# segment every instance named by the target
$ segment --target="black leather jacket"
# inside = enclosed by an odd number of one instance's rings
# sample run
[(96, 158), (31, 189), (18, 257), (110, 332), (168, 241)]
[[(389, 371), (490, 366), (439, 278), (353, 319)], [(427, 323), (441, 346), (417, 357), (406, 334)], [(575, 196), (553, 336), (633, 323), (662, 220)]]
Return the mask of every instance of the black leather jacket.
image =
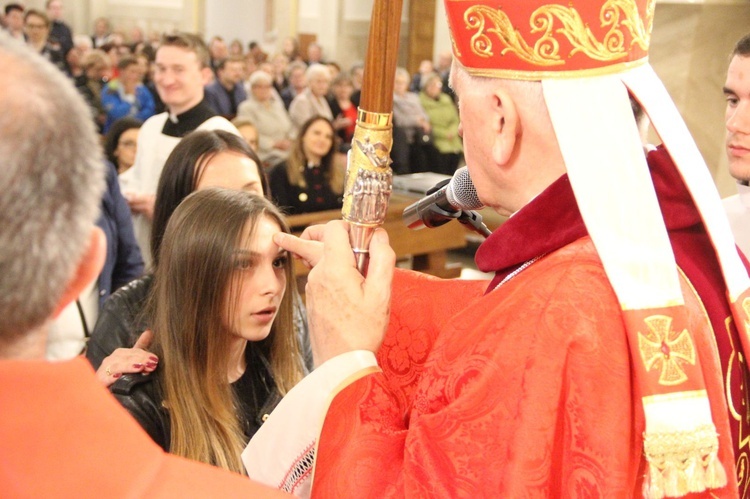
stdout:
[[(171, 425), (168, 408), (164, 401), (161, 385), (161, 376), (162, 370), (160, 366), (152, 375), (130, 374), (124, 376), (111, 385), (110, 390), (122, 405), (138, 422), (151, 438), (167, 452), (170, 452), (171, 438)], [(260, 427), (267, 416), (281, 400), (281, 396), (274, 385), (269, 364), (256, 345), (248, 342), (246, 353), (247, 366), (243, 376), (231, 385), (239, 404), (238, 413), (247, 442)]]
[[(128, 348), (133, 346), (140, 335), (148, 326), (148, 320), (144, 313), (145, 305), (153, 280), (153, 275), (146, 275), (121, 288), (107, 299), (104, 304), (87, 345), (86, 356), (94, 368), (98, 369), (104, 359), (118, 348), (123, 347)], [(313, 367), (312, 355), (305, 307), (299, 295), (295, 292), (295, 305), (294, 324), (299, 336), (300, 346), (306, 368), (310, 372)]]
[(153, 275), (147, 274), (131, 282), (108, 297), (103, 306), (91, 335), (87, 343), (86, 356), (96, 371), (99, 367), (103, 360), (115, 350), (122, 347), (128, 348), (133, 346), (140, 335), (149, 326), (144, 313), (145, 305), (153, 280)]

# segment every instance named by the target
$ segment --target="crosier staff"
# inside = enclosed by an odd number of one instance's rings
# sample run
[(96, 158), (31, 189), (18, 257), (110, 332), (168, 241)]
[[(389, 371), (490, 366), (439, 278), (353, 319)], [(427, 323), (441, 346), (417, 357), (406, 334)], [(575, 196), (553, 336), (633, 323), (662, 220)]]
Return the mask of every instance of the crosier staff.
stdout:
[(348, 158), (341, 217), (351, 225), (350, 238), (359, 271), (364, 274), (369, 260), (369, 244), (374, 230), (384, 223), (392, 187), (392, 175), (390, 155), (392, 144), (392, 123), (393, 85), (397, 60), (401, 18), (402, 0), (374, 0), (358, 117)]

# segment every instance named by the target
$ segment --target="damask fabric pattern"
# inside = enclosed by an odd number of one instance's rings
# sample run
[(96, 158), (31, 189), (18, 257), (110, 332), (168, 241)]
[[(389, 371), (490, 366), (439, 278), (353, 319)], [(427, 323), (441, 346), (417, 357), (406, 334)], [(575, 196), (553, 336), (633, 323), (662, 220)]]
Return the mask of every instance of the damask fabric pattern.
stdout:
[[(320, 440), (312, 493), (319, 497), (364, 490), (376, 497), (393, 493), (418, 496), (570, 496), (640, 496), (643, 419), (640, 393), (631, 393), (630, 358), (618, 304), (589, 240), (566, 174), (495, 231), (475, 255), (480, 270), (497, 272), (487, 296), (474, 300), (470, 294), (428, 281), (405, 281), (398, 272), (392, 300), (392, 326), (377, 357), (384, 373), (365, 377), (342, 391), (333, 401)], [(701, 220), (667, 152), (661, 147), (647, 157), (678, 265), (684, 273), (683, 291), (690, 300), (691, 324), (720, 440), (720, 458), (729, 477), (735, 467), (743, 498), (747, 493), (748, 431), (747, 371), (741, 362), (744, 357), (727, 303), (725, 287)], [(547, 255), (495, 290), (498, 284), (526, 261)], [(731, 480), (727, 488), (712, 491), (716, 497), (736, 497), (736, 481)], [(702, 298), (702, 307), (694, 299), (694, 291)], [(710, 325), (702, 318), (707, 311)]]
[[(478, 299), (476, 293), (450, 291), (443, 282), (399, 272), (392, 301), (394, 322), (377, 357), (384, 372), (362, 378), (339, 393), (330, 406), (320, 438), (313, 487), (313, 497), (570, 497), (638, 497), (645, 464), (641, 457), (644, 425), (640, 397), (632, 383), (628, 345), (618, 303), (590, 240), (587, 236), (543, 258), (494, 291)], [(734, 466), (721, 373), (709, 324), (688, 284), (683, 282), (691, 313), (691, 328), (701, 358), (720, 442), (720, 459), (728, 471)], [(736, 497), (737, 487), (732, 483), (726, 488), (712, 491), (716, 497)]]

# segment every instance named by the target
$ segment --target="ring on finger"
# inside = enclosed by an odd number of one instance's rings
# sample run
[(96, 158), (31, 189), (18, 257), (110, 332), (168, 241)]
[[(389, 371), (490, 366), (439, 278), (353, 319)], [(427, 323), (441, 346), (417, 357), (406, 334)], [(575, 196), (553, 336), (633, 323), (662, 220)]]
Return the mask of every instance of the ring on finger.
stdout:
[(114, 374), (111, 371), (110, 367), (107, 367), (105, 371), (105, 372), (107, 376), (111, 376)]

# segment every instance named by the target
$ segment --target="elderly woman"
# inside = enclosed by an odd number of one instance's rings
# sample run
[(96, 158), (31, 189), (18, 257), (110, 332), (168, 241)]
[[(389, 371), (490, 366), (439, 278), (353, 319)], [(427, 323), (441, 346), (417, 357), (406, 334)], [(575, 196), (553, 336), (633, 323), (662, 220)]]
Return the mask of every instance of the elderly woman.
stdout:
[(247, 100), (240, 104), (238, 108), (237, 118), (249, 120), (256, 125), (258, 134), (258, 154), (264, 167), (270, 167), (284, 161), (288, 158), (292, 143), (296, 135), (295, 130), (280, 98), (273, 88), (272, 76), (263, 71), (256, 71), (250, 76), (249, 81), (251, 93)]
[(453, 101), (442, 89), (442, 81), (438, 73), (433, 73), (422, 79), (422, 90), (419, 96), (421, 104), (428, 116), (432, 125), (433, 144), (436, 152), (434, 163), (430, 170), (442, 174), (453, 175), (462, 157), (463, 147), (459, 132), (459, 114)]
[(394, 80), (393, 117), (394, 126), (393, 135), (393, 147), (391, 153), (394, 173), (401, 174), (426, 171), (428, 166), (425, 149), (431, 141), (431, 128), (430, 121), (423, 107), (417, 94), (409, 91), (410, 75), (406, 68), (399, 67), (396, 71)]
[(314, 116), (321, 116), (333, 121), (333, 115), (327, 100), (327, 95), (330, 89), (331, 79), (330, 69), (324, 65), (320, 64), (313, 64), (306, 71), (305, 76), (307, 83), (307, 88), (296, 96), (291, 103), (289, 109), (289, 115), (293, 124), (298, 131), (304, 123)]

